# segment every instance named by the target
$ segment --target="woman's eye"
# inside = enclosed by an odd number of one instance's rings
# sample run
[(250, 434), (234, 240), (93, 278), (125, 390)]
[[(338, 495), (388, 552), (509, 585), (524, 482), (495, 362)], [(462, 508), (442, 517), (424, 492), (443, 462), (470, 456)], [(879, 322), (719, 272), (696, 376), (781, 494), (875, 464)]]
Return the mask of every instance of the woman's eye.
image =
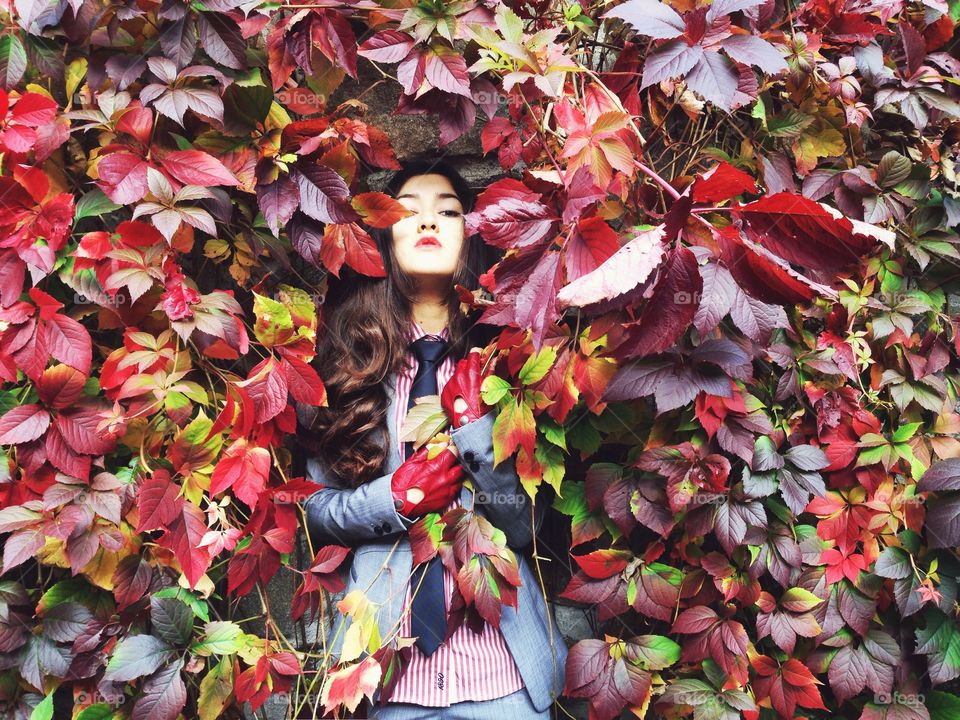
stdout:
[(453, 217), (457, 217), (461, 215), (462, 214), (458, 211), (454, 210), (453, 210), (442, 211), (445, 213), (451, 213)]

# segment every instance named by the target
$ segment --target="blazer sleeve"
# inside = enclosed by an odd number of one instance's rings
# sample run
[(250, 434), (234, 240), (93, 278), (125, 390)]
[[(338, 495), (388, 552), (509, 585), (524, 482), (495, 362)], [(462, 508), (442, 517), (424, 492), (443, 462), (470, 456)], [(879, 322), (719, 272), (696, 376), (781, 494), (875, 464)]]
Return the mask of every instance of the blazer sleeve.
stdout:
[(504, 532), (508, 546), (519, 549), (529, 545), (540, 526), (546, 509), (544, 503), (536, 504), (531, 512), (531, 500), (520, 484), (516, 470), (514, 456), (504, 459), (495, 468), (492, 435), (495, 414), (492, 410), (476, 420), (450, 431), (451, 438), (461, 454), (463, 466), (478, 490), (474, 498), (475, 508), (481, 511), (498, 528)]
[(306, 499), (304, 507), (308, 532), (315, 546), (334, 544), (352, 547), (373, 540), (381, 540), (390, 535), (406, 531), (413, 522), (399, 515), (394, 505), (391, 488), (392, 471), (356, 488), (345, 487), (343, 483), (326, 471), (318, 459), (312, 458), (307, 461), (307, 475), (309, 479), (325, 486)]

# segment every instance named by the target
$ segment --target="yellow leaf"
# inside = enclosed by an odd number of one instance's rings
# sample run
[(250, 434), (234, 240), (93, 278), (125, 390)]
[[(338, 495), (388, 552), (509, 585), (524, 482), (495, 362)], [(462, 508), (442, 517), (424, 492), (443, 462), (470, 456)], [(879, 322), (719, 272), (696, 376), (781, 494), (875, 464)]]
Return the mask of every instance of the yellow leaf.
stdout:
[(215, 720), (220, 717), (233, 691), (233, 665), (232, 658), (223, 657), (220, 662), (208, 671), (201, 681), (197, 707), (199, 720)]
[(823, 121), (819, 119), (795, 141), (793, 148), (798, 170), (803, 175), (815, 168), (820, 158), (844, 155), (846, 148), (846, 144), (843, 136), (837, 129)]
[(224, 240), (216, 238), (212, 238), (207, 240), (204, 245), (204, 255), (218, 263), (223, 261), (229, 256), (230, 250), (229, 244)]
[(65, 78), (66, 94), (68, 100), (67, 109), (71, 109), (73, 96), (87, 72), (88, 62), (86, 57), (77, 57), (66, 66)]
[(90, 561), (80, 572), (94, 585), (108, 591), (113, 591), (113, 576), (121, 558), (130, 553), (123, 550), (119, 552), (109, 551), (101, 547)]

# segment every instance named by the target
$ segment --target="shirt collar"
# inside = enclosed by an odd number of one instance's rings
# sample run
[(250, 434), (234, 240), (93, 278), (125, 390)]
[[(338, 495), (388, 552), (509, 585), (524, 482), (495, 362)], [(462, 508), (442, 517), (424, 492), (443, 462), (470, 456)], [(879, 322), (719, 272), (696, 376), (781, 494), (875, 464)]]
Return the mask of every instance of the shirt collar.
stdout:
[(445, 326), (440, 333), (429, 333), (425, 331), (421, 325), (411, 318), (411, 342), (420, 338), (421, 337), (429, 335), (433, 337), (439, 337), (445, 339), (449, 339), (449, 328)]

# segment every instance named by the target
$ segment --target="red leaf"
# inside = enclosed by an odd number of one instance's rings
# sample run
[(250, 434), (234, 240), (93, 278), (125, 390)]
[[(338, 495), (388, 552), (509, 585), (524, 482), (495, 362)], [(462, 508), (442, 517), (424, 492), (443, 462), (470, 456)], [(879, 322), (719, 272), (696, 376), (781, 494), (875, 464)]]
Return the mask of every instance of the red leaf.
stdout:
[(141, 158), (128, 152), (119, 151), (111, 153), (101, 159), (97, 165), (100, 187), (113, 202), (122, 205), (134, 204), (145, 196), (148, 190), (147, 179), (148, 164)]
[(139, 521), (136, 528), (137, 533), (153, 530), (164, 529), (172, 522), (179, 512), (179, 506), (185, 501), (179, 497), (180, 487), (171, 481), (168, 472), (164, 470), (157, 470), (153, 476), (144, 480), (140, 484), (137, 496), (137, 503), (139, 511)]
[(35, 404), (29, 404), (12, 409), (0, 417), (0, 444), (4, 445), (25, 443), (41, 437), (46, 431), (50, 424), (50, 416), (48, 412)]
[(77, 401), (82, 394), (86, 379), (84, 375), (75, 369), (65, 364), (60, 364), (45, 370), (36, 386), (40, 401), (47, 406), (59, 409), (68, 407)]
[(385, 272), (380, 254), (375, 242), (367, 232), (354, 223), (347, 224), (329, 224), (325, 227), (320, 254), (320, 258), (325, 266), (338, 278), (341, 266), (345, 262), (360, 274), (372, 277), (385, 277)]
[(253, 509), (256, 505), (257, 500), (267, 481), (271, 464), (270, 453), (264, 448), (250, 445), (246, 439), (242, 438), (235, 441), (224, 451), (223, 455), (216, 465), (212, 474), (209, 493), (214, 496), (232, 487), (235, 495)]
[(264, 423), (272, 419), (281, 412), (287, 403), (288, 386), (284, 368), (275, 358), (269, 357), (252, 369), (247, 380), (236, 383), (238, 387), (244, 388), (253, 402), (257, 422)]
[(149, 108), (139, 107), (128, 107), (116, 124), (116, 129), (120, 132), (128, 133), (144, 144), (149, 144), (150, 137), (153, 123), (153, 113)]
[(163, 536), (157, 540), (157, 544), (170, 550), (179, 561), (191, 589), (195, 588), (197, 583), (209, 567), (211, 560), (206, 547), (201, 547), (200, 543), (207, 528), (203, 512), (190, 502), (181, 500), (179, 507)]
[(563, 307), (572, 305), (582, 307), (608, 300), (617, 300), (625, 302), (634, 297), (638, 291), (644, 289), (648, 280), (661, 263), (664, 256), (663, 227), (658, 227), (648, 231), (644, 231), (614, 252), (594, 270), (578, 277), (560, 290), (557, 296), (558, 304)]
[(702, 287), (702, 281), (694, 254), (686, 247), (678, 246), (669, 255), (656, 285), (639, 321), (629, 328), (626, 340), (617, 350), (621, 357), (635, 357), (657, 353), (667, 349), (682, 336), (692, 322), (698, 306)]
[(20, 98), (13, 107), (12, 116), (16, 123), (33, 127), (39, 127), (53, 121), (56, 115), (57, 105), (55, 101), (40, 93), (26, 92)]
[(813, 288), (770, 259), (762, 256), (741, 242), (735, 229), (728, 232), (720, 232), (715, 235), (721, 251), (720, 257), (723, 264), (741, 287), (758, 300), (776, 305), (794, 305), (811, 299), (817, 294)]
[(481, 193), (474, 211), (468, 217), (468, 225), (472, 227), (490, 244), (497, 248), (524, 247), (540, 244), (552, 235), (557, 219), (552, 210), (540, 202), (540, 194), (532, 191), (518, 180), (507, 178), (498, 180)]
[(182, 183), (202, 186), (206, 187), (219, 185), (228, 186), (238, 186), (240, 181), (217, 159), (205, 152), (198, 150), (181, 150), (168, 153), (161, 160), (162, 167)]
[(358, 48), (358, 54), (375, 62), (386, 63), (396, 63), (406, 58), (414, 44), (414, 40), (407, 34), (396, 30), (388, 29), (378, 32), (373, 36), (364, 41)]
[(327, 676), (322, 689), (321, 699), (324, 704), (324, 714), (328, 714), (339, 705), (343, 705), (351, 712), (355, 711), (364, 696), (372, 698), (380, 681), (381, 675), (381, 666), (374, 657), (366, 657), (360, 662), (341, 669), (330, 672)]
[(357, 79), (357, 39), (348, 20), (336, 10), (320, 10), (311, 26), (310, 41), (318, 49), (333, 63), (347, 72), (352, 78)]
[(327, 396), (325, 387), (321, 379), (313, 367), (299, 358), (291, 355), (286, 355), (283, 362), (291, 396), (298, 402), (315, 406), (321, 406), (327, 404)]
[(821, 205), (800, 195), (782, 192), (734, 209), (734, 216), (743, 220), (747, 237), (785, 259), (805, 267), (823, 270), (836, 270), (861, 261), (876, 244), (876, 239), (854, 233), (853, 224), (847, 218), (836, 218)]
[(382, 192), (368, 192), (359, 194), (353, 197), (352, 202), (353, 207), (358, 211), (367, 225), (380, 228), (387, 228), (404, 218), (409, 216), (413, 213), (401, 203)]
[(432, 86), (448, 93), (462, 95), (467, 98), (471, 98), (469, 73), (463, 56), (455, 50), (439, 44), (430, 45), (430, 50), (426, 53), (425, 78)]
[(108, 452), (116, 446), (116, 438), (100, 433), (97, 428), (102, 419), (99, 414), (107, 408), (91, 401), (87, 401), (67, 410), (61, 411), (55, 419), (55, 423), (73, 451), (90, 455), (101, 455)]
[(605, 579), (617, 574), (626, 568), (628, 562), (633, 556), (631, 552), (608, 549), (603, 549), (579, 556), (572, 556), (575, 561), (585, 574), (594, 579)]
[(725, 162), (721, 162), (711, 170), (696, 179), (691, 193), (694, 202), (715, 203), (728, 200), (742, 193), (757, 193), (756, 181), (749, 175)]
[(85, 375), (89, 375), (92, 356), (92, 343), (89, 333), (83, 325), (74, 319), (62, 314), (55, 314), (48, 322), (46, 328), (46, 341), (49, 352), (56, 359), (74, 368)]
[(819, 692), (815, 686), (820, 683), (813, 675), (810, 670), (797, 659), (791, 658), (779, 666), (767, 656), (759, 656), (753, 659), (753, 666), (758, 675), (753, 684), (757, 699), (769, 698), (773, 707), (783, 717), (790, 718), (797, 717), (795, 712), (797, 705), (808, 708), (826, 710)]

